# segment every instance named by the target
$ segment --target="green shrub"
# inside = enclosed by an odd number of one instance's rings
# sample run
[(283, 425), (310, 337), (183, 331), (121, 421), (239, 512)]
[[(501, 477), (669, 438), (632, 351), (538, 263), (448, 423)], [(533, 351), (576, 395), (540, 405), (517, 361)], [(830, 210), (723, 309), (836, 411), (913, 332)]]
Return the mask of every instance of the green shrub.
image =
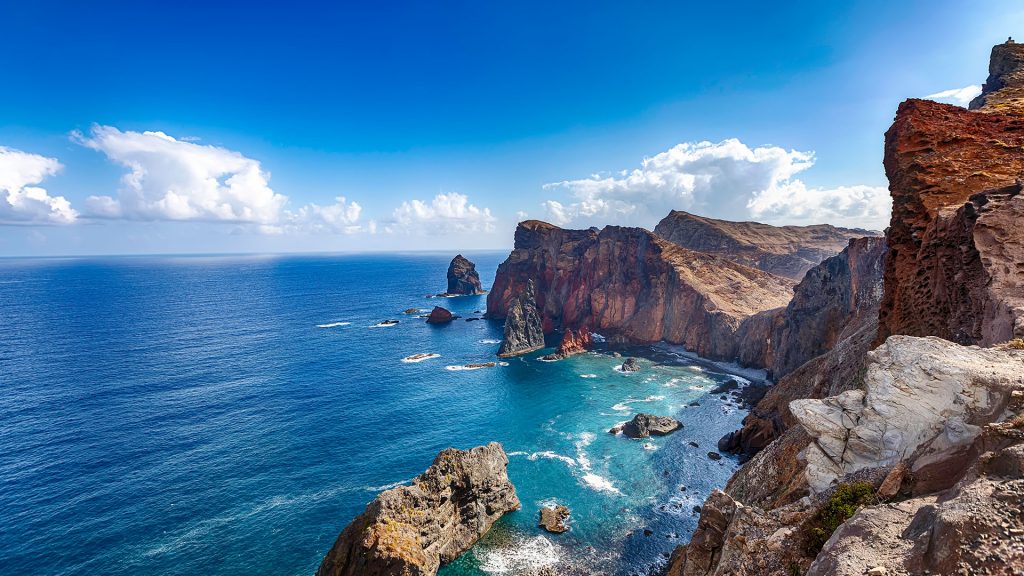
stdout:
[(844, 522), (853, 516), (859, 507), (872, 502), (874, 493), (873, 485), (867, 482), (861, 482), (848, 483), (839, 485), (828, 499), (805, 526), (806, 552), (815, 557), (837, 528)]

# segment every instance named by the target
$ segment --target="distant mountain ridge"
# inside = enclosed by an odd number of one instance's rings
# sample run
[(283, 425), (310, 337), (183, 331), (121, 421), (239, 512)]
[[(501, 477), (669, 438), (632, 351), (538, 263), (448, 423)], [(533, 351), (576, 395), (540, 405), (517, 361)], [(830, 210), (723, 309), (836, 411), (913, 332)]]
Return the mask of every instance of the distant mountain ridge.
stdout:
[(861, 229), (840, 228), (827, 224), (800, 226), (776, 226), (755, 222), (735, 222), (705, 217), (674, 209), (654, 229), (655, 235), (682, 247), (723, 257), (735, 262), (798, 281), (811, 269), (829, 257), (839, 254), (852, 239), (869, 236), (882, 236), (880, 232)]

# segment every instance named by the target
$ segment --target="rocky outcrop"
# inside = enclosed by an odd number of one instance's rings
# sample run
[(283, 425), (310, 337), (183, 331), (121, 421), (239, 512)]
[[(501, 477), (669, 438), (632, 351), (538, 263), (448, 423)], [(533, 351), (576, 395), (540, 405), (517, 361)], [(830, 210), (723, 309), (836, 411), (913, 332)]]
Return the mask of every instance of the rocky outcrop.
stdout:
[(539, 517), (538, 526), (550, 533), (560, 534), (570, 530), (567, 521), (570, 515), (570, 511), (566, 506), (559, 505), (549, 508), (547, 507), (541, 508)]
[(620, 371), (625, 372), (637, 372), (641, 370), (641, 367), (637, 359), (632, 357), (626, 359), (619, 367)]
[(797, 281), (801, 280), (807, 271), (843, 250), (851, 239), (867, 236), (880, 236), (880, 233), (859, 229), (838, 228), (827, 224), (807, 226), (775, 226), (754, 222), (733, 222), (704, 217), (681, 211), (673, 211), (654, 228), (654, 233), (664, 239), (688, 249), (717, 255), (738, 263)]
[(616, 433), (621, 430), (623, 435), (633, 439), (646, 438), (652, 436), (665, 436), (683, 428), (683, 424), (671, 417), (639, 413), (632, 419), (619, 427), (612, 428), (611, 432)]
[(884, 238), (865, 237), (854, 240), (838, 255), (826, 260), (810, 271), (795, 289), (792, 301), (778, 316), (768, 338), (767, 362), (778, 381), (744, 420), (743, 428), (724, 437), (718, 446), (723, 450), (751, 457), (795, 423), (789, 410), (791, 400), (831, 396), (857, 386), (864, 366), (866, 352), (870, 350), (877, 331), (877, 318), (882, 292), (882, 272), (886, 248)]
[(568, 357), (586, 352), (592, 345), (592, 337), (590, 331), (585, 328), (577, 330), (568, 329), (564, 331), (562, 339), (555, 353), (544, 356), (542, 359), (551, 361), (563, 359)]
[(1024, 352), (960, 346), (935, 337), (923, 338), (892, 336), (885, 344), (868, 354), (868, 366), (863, 389), (850, 390), (822, 400), (794, 400), (790, 409), (813, 440), (805, 452), (807, 480), (813, 492), (822, 492), (843, 477), (863, 469), (886, 467), (913, 457), (912, 471), (922, 491), (949, 487), (938, 484), (957, 479), (948, 475), (948, 469), (934, 469), (932, 465), (960, 455), (966, 457), (982, 426), (1004, 417), (1014, 393), (1024, 396)]
[(431, 324), (444, 324), (452, 322), (457, 317), (448, 310), (442, 307), (435, 306), (426, 319), (426, 323)]
[(469, 548), (504, 514), (521, 507), (517, 495), (507, 476), (507, 457), (498, 443), (466, 450), (447, 449), (439, 454), (431, 467), (408, 486), (402, 486), (383, 492), (367, 506), (366, 510), (346, 527), (323, 560), (317, 572), (317, 576), (420, 576), (436, 574), (440, 565), (451, 561)]
[(1012, 39), (1004, 43), (993, 47), (990, 58), (989, 75), (982, 89), (982, 94), (971, 101), (969, 108), (983, 112), (1012, 113), (1024, 113), (1024, 44), (1015, 43)]
[(498, 352), (498, 356), (503, 358), (515, 356), (538, 350), (544, 347), (544, 336), (535, 298), (535, 288), (533, 282), (529, 279), (523, 289), (513, 301), (509, 307), (505, 319), (503, 340)]
[(475, 264), (459, 254), (451, 262), (447, 271), (447, 277), (448, 287), (445, 295), (477, 295), (485, 293), (481, 285), (478, 273), (475, 268)]
[(892, 334), (934, 335), (963, 344), (989, 345), (1024, 334), (1024, 229), (1019, 224), (1024, 216), (1024, 198), (1019, 181), (1024, 173), (1024, 116), (997, 112), (981, 113), (924, 100), (909, 100), (900, 105), (895, 122), (886, 134), (885, 167), (893, 200), (893, 215), (887, 238), (891, 252), (885, 266), (885, 290), (880, 312), (879, 343)]
[(539, 221), (521, 222), (516, 230), (515, 249), (499, 267), (488, 300), (487, 315), (491, 318), (505, 319), (513, 302), (529, 280), (536, 282), (536, 300), (545, 333), (561, 329), (588, 329), (601, 334), (614, 343), (650, 343), (663, 340), (683, 346), (707, 358), (735, 359), (739, 346), (737, 331), (744, 318), (763, 310), (785, 306), (791, 296), (792, 281), (723, 258), (682, 248), (643, 229), (608, 226), (603, 229), (567, 230)]

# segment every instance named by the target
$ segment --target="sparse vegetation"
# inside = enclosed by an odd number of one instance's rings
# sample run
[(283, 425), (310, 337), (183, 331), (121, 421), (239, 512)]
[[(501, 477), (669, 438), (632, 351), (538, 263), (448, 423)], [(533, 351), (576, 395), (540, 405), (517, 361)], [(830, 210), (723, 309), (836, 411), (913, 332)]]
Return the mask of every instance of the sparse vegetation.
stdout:
[(999, 345), (1000, 348), (1007, 349), (1020, 350), (1024, 350), (1024, 338), (1015, 338), (1010, 340)]
[(854, 515), (858, 508), (873, 501), (874, 489), (870, 483), (861, 481), (839, 485), (818, 511), (805, 525), (805, 550), (809, 556), (815, 556), (820, 552), (824, 545), (839, 526)]

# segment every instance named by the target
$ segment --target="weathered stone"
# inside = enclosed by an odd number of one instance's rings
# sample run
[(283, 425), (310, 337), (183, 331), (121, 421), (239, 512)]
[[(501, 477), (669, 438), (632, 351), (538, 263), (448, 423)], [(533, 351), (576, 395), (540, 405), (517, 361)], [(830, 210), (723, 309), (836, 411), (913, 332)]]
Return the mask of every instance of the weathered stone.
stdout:
[(435, 306), (426, 319), (426, 323), (431, 324), (445, 324), (453, 321), (456, 317), (448, 310), (439, 306)]
[(625, 360), (620, 367), (620, 370), (624, 372), (637, 372), (641, 370), (641, 367), (637, 359), (632, 357)]
[(569, 527), (566, 522), (570, 515), (569, 509), (564, 506), (558, 505), (551, 508), (545, 507), (540, 510), (538, 526), (551, 533), (559, 534), (568, 531)]
[(474, 263), (465, 258), (460, 254), (455, 257), (451, 262), (448, 269), (447, 274), (448, 287), (446, 293), (448, 295), (476, 295), (486, 293), (483, 289)]
[(591, 333), (585, 328), (577, 330), (568, 329), (564, 331), (563, 337), (555, 353), (544, 356), (542, 359), (547, 360), (558, 360), (562, 359), (585, 352), (591, 347), (592, 343)]
[(642, 413), (638, 413), (634, 418), (622, 425), (621, 432), (626, 436), (632, 438), (645, 438), (651, 436), (664, 436), (683, 428), (683, 424), (673, 418), (665, 416), (658, 416)]
[(452, 561), (471, 546), (505, 513), (519, 508), (520, 504), (514, 488), (507, 478), (507, 457), (500, 444), (493, 443), (466, 451), (451, 449), (440, 452), (429, 469), (415, 479), (410, 486), (401, 486), (381, 493), (367, 506), (366, 510), (346, 527), (323, 560), (317, 572), (317, 576), (426, 576), (435, 574), (441, 564)]
[(504, 358), (528, 353), (544, 347), (544, 337), (535, 299), (535, 289), (532, 279), (526, 283), (522, 291), (509, 307), (505, 320), (503, 340), (497, 355)]

